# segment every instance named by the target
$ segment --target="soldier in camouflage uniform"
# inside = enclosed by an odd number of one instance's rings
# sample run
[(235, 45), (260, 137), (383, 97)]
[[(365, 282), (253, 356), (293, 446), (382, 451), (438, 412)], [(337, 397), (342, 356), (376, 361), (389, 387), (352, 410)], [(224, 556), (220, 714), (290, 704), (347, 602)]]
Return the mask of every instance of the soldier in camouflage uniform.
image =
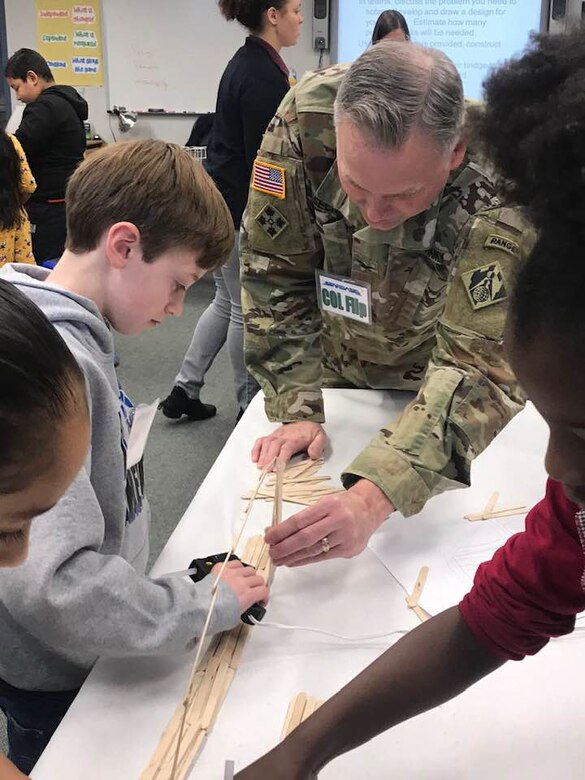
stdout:
[(264, 137), (255, 166), (240, 242), (247, 367), (262, 385), (268, 419), (287, 424), (255, 443), (253, 457), (260, 466), (305, 449), (316, 457), (325, 444), (322, 386), (412, 390), (418, 393), (397, 420), (390, 421), (353, 460), (342, 476), (347, 492), (324, 499), (266, 533), (275, 562), (293, 565), (361, 552), (375, 528), (395, 509), (407, 516), (419, 512), (432, 495), (469, 484), (471, 462), (522, 407), (523, 397), (503, 354), (502, 337), (508, 297), (521, 262), (532, 244), (532, 235), (517, 210), (502, 205), (490, 174), (468, 153), (462, 131), (465, 113), (460, 77), (451, 61), (442, 53), (409, 43), (387, 42), (366, 51), (351, 67), (343, 65), (307, 75), (285, 98)]

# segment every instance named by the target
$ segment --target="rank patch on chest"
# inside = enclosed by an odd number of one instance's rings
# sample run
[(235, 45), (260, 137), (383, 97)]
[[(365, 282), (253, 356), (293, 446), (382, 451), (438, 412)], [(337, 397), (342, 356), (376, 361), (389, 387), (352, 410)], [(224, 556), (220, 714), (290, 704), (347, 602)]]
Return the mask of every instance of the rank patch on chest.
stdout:
[(288, 221), (280, 211), (271, 204), (267, 204), (259, 213), (256, 218), (256, 221), (264, 231), (268, 235), (270, 239), (274, 240), (283, 233), (289, 225)]
[(502, 273), (498, 262), (487, 265), (477, 268), (462, 275), (462, 279), (473, 309), (477, 310), (506, 300), (507, 294)]
[(279, 199), (284, 199), (286, 194), (286, 185), (285, 168), (256, 159), (253, 166), (251, 189), (262, 193), (271, 195)]

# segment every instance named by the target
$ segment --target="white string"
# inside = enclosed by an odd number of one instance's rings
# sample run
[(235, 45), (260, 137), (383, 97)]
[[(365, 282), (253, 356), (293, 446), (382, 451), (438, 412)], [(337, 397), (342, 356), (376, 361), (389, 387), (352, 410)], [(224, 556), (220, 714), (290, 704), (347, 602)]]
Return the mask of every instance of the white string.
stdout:
[(284, 624), (273, 622), (263, 621), (261, 622), (251, 616), (251, 620), (253, 624), (262, 628), (269, 628), (287, 630), (294, 630), (305, 631), (319, 634), (349, 642), (360, 642), (386, 638), (397, 634), (404, 635), (408, 633), (412, 629), (406, 630), (396, 630), (380, 634), (351, 637), (338, 634), (321, 629), (311, 627), (295, 625)]

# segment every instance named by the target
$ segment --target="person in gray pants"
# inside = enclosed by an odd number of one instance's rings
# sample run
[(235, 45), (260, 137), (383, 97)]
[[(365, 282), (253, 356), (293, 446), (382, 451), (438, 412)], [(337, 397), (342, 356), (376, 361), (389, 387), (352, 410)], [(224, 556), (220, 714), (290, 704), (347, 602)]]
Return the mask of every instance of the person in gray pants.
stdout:
[[(228, 205), (236, 232), (239, 227), (248, 196), (253, 164), (264, 133), (289, 87), (289, 70), (279, 54), (282, 48), (296, 45), (303, 19), (299, 0), (273, 0), (269, 5), (262, 0), (219, 0), (219, 10), (227, 20), (236, 20), (251, 33), (226, 66), (219, 87), (215, 114), (205, 166)], [(243, 329), (239, 272), (238, 237), (236, 233), (236, 244), (226, 264), (214, 273), (216, 293), (213, 301), (199, 320), (193, 338), (171, 392), (160, 406), (165, 417), (177, 419), (184, 415), (193, 420), (206, 419), (216, 414), (216, 407), (202, 402), (199, 397), (206, 372), (227, 339), (234, 375), (237, 399), (240, 407), (238, 419), (259, 387), (246, 370), (243, 351)]]
[(216, 406), (201, 402), (199, 396), (206, 373), (226, 340), (233, 372), (236, 394), (241, 414), (259, 387), (247, 371), (244, 360), (243, 343), (243, 328), (240, 286), (238, 242), (238, 233), (236, 233), (234, 247), (227, 262), (213, 273), (216, 290), (215, 297), (199, 319), (193, 337), (175, 381), (172, 393), (161, 405), (163, 413), (170, 418), (177, 418), (184, 414), (193, 419), (206, 419), (216, 414)]

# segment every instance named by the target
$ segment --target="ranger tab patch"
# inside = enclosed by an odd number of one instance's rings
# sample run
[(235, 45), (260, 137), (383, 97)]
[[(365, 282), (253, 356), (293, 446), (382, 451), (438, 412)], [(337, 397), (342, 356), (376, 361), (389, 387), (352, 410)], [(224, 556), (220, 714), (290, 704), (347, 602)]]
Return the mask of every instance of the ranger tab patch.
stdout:
[(255, 159), (253, 166), (251, 188), (256, 191), (271, 195), (280, 199), (284, 199), (286, 194), (286, 189), (285, 168), (257, 159)]
[(462, 279), (473, 309), (477, 310), (506, 300), (507, 294), (502, 273), (499, 263), (495, 262), (475, 269), (466, 273), (462, 274)]
[(504, 236), (493, 234), (487, 236), (484, 245), (485, 248), (499, 249), (511, 255), (516, 256), (519, 250), (519, 245), (515, 242)]
[(256, 218), (257, 222), (271, 240), (275, 240), (289, 225), (288, 221), (275, 206), (269, 203), (260, 211)]

